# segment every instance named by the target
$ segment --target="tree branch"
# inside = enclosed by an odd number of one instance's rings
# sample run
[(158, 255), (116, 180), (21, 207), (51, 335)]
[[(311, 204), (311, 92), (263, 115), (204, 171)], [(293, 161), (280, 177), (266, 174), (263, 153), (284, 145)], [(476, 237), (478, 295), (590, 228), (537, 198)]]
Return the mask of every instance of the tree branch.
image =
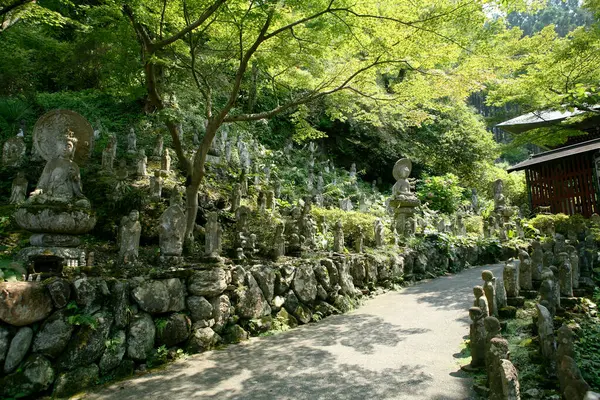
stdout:
[(3, 16), (7, 14), (11, 11), (18, 7), (19, 7), (28, 3), (32, 3), (36, 0), (18, 0), (13, 3), (6, 6), (0, 9), (0, 16)]

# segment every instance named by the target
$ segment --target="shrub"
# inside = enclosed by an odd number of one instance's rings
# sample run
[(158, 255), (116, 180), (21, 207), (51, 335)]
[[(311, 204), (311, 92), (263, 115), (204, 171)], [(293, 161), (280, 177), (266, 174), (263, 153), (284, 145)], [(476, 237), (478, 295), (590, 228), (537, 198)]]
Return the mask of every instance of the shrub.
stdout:
[(432, 177), (426, 175), (417, 186), (417, 196), (423, 203), (427, 203), (430, 208), (444, 213), (451, 214), (455, 212), (459, 207), (464, 195), (464, 189), (458, 185), (458, 177), (453, 174), (444, 174), (446, 175)]
[(567, 235), (568, 231), (580, 232), (584, 230), (586, 225), (586, 220), (583, 216), (579, 215), (568, 216), (564, 214), (561, 213), (557, 214), (540, 214), (529, 220), (528, 224), (542, 233), (547, 232), (547, 231), (553, 222), (556, 233)]
[[(329, 231), (332, 232), (335, 224), (339, 218), (342, 222), (345, 241), (347, 246), (358, 238), (359, 230), (360, 226), (363, 231), (365, 245), (373, 246), (375, 242), (374, 233), (374, 227), (377, 217), (370, 214), (355, 211), (347, 212), (340, 209), (329, 209), (313, 207), (311, 212), (317, 221), (324, 217), (329, 227)], [(392, 234), (386, 226), (386, 237)]]

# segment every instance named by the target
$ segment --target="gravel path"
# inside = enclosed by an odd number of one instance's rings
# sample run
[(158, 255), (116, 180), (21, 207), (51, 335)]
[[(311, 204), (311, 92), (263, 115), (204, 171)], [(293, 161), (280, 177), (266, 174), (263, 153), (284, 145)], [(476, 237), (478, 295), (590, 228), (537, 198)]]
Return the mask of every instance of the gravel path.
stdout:
[[(485, 268), (479, 267), (416, 285), (397, 292), (390, 292), (368, 301), (362, 307), (348, 314), (330, 317), (275, 336), (256, 338), (239, 345), (232, 345), (223, 350), (203, 353), (172, 364), (161, 370), (102, 388), (86, 395), (85, 399), (147, 400), (152, 399), (217, 399), (221, 400), (238, 399), (258, 400), (283, 399), (295, 400), (306, 399), (377, 399), (464, 400), (471, 399), (470, 380), (459, 368), (456, 356), (468, 331), (469, 320), (467, 310), (472, 300), (472, 287), (481, 282), (480, 273)], [(500, 266), (492, 266), (495, 276), (500, 272)]]

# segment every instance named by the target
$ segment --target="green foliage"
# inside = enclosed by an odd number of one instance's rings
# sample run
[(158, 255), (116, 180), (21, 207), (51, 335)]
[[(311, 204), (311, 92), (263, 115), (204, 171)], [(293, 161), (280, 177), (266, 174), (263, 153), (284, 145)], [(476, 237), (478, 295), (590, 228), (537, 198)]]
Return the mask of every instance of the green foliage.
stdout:
[[(519, 207), (524, 204), (529, 204), (525, 175), (523, 171), (509, 173), (505, 171), (509, 164), (499, 163), (501, 164), (495, 164), (481, 165), (477, 166), (477, 178), (472, 187), (476, 188), (478, 193), (488, 199), (493, 199), (493, 190), (494, 182), (498, 179), (502, 179), (504, 184), (503, 187), (503, 192), (508, 204)], [(493, 208), (493, 203), (488, 203), (491, 208)]]
[(79, 307), (75, 301), (72, 301), (68, 303), (66, 307), (68, 314), (67, 320), (69, 324), (79, 326), (88, 326), (95, 330), (97, 326), (98, 321), (94, 316), (84, 313)]
[(468, 234), (473, 234), (481, 236), (483, 232), (483, 217), (476, 215), (468, 215), (462, 219)]
[(596, 318), (591, 320), (587, 320), (580, 323), (582, 328), (575, 343), (576, 357), (576, 361), (581, 371), (583, 377), (591, 387), (593, 391), (600, 391), (600, 321)]
[(416, 193), (421, 202), (426, 203), (433, 210), (439, 211), (443, 213), (450, 214), (456, 212), (459, 207), (465, 193), (464, 189), (458, 185), (458, 177), (452, 174), (448, 174), (441, 176), (424, 176), (422, 180), (418, 183)]
[[(364, 243), (369, 246), (373, 246), (375, 242), (374, 233), (374, 227), (377, 217), (371, 214), (363, 213), (355, 211), (347, 212), (337, 208), (333, 209), (329, 209), (313, 207), (312, 214), (317, 221), (325, 220), (328, 224), (330, 233), (332, 231), (335, 224), (339, 219), (342, 223), (346, 247), (350, 247), (349, 245), (359, 238), (359, 231), (361, 228), (364, 235)], [(386, 226), (386, 235), (388, 238), (391, 233)]]
[(528, 224), (542, 233), (547, 232), (552, 225), (554, 225), (555, 231), (563, 235), (567, 235), (570, 230), (576, 233), (584, 231), (586, 226), (586, 220), (583, 216), (579, 215), (568, 216), (564, 214), (561, 213), (557, 214), (539, 214), (528, 221)]
[(168, 357), (169, 353), (168, 349), (165, 344), (153, 350), (147, 360), (147, 367), (152, 368), (164, 364), (168, 361)]

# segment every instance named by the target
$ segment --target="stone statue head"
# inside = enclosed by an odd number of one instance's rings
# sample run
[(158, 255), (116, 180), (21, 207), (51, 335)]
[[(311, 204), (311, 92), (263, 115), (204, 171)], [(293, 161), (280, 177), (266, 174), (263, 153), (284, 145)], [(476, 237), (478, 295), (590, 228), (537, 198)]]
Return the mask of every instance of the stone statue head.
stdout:
[(495, 195), (497, 195), (502, 194), (503, 190), (503, 183), (502, 179), (499, 179), (494, 182), (494, 191)]
[(486, 331), (490, 334), (495, 335), (499, 334), (501, 330), (501, 326), (499, 320), (493, 316), (489, 316), (484, 319), (484, 323)]
[(182, 194), (180, 190), (176, 185), (171, 192), (170, 201), (170, 205), (172, 206), (181, 204), (182, 200)]
[(131, 222), (135, 222), (139, 220), (139, 212), (136, 210), (132, 210), (129, 214), (129, 219)]
[(481, 308), (477, 307), (471, 307), (469, 310), (469, 316), (472, 321), (476, 321), (480, 319), (483, 315)]
[(473, 291), (474, 295), (478, 298), (483, 296), (484, 295), (484, 291), (482, 287), (480, 286), (475, 286), (474, 288), (473, 286)]
[(484, 270), (482, 273), (482, 279), (486, 282), (492, 281), (494, 277), (494, 276), (492, 272), (488, 270)]
[(161, 172), (160, 174), (160, 170), (155, 170), (154, 173), (154, 177), (156, 178), (160, 178)]
[(394, 166), (393, 171), (393, 175), (396, 180), (407, 179), (410, 175), (412, 168), (412, 163), (410, 159), (406, 158), (401, 158), (403, 159), (398, 160)]
[(71, 159), (73, 158), (75, 152), (75, 148), (77, 143), (77, 139), (74, 135), (73, 130), (72, 132), (69, 128), (66, 133), (65, 139), (63, 142), (59, 141), (57, 143), (57, 153), (60, 158)]

